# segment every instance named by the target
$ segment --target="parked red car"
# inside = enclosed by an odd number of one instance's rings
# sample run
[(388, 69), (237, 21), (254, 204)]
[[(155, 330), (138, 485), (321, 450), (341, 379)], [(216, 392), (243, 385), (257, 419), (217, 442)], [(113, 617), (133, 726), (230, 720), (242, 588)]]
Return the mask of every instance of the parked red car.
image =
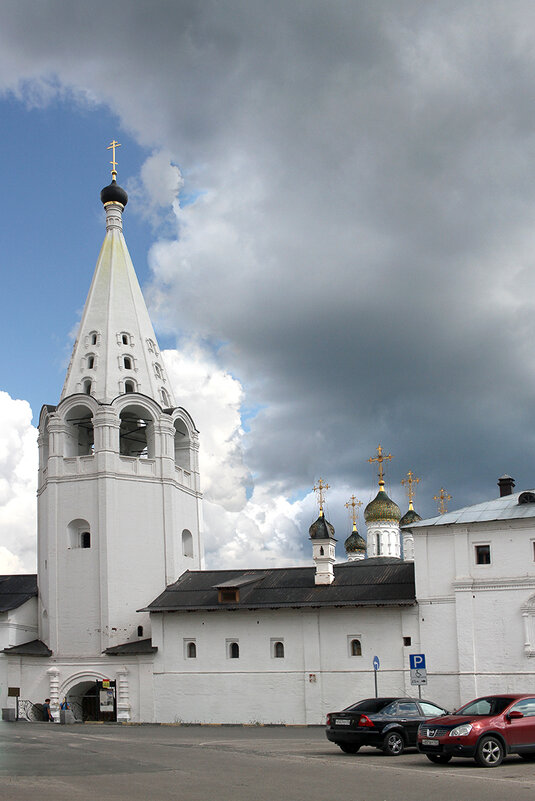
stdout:
[(470, 702), (451, 715), (429, 720), (419, 726), (417, 746), (419, 751), (423, 753), (434, 763), (447, 763), (454, 757), (463, 757), (474, 758), (477, 764), (483, 767), (497, 767), (507, 754), (517, 754), (526, 760), (535, 761), (535, 695), (515, 694), (501, 694), (482, 697)]

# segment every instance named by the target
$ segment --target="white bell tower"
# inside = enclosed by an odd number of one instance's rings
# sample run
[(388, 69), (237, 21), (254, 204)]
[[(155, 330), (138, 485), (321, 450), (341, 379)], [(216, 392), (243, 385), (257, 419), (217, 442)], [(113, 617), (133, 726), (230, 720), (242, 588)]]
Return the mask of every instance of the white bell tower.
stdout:
[(38, 537), (39, 637), (56, 657), (99, 657), (108, 647), (150, 637), (149, 615), (135, 611), (145, 606), (184, 571), (203, 567), (201, 500), (198, 461), (198, 433), (188, 412), (176, 404), (122, 231), (122, 215), (129, 197), (117, 184), (114, 151), (112, 182), (100, 192), (106, 215), (106, 231), (58, 407), (43, 406), (39, 426)]

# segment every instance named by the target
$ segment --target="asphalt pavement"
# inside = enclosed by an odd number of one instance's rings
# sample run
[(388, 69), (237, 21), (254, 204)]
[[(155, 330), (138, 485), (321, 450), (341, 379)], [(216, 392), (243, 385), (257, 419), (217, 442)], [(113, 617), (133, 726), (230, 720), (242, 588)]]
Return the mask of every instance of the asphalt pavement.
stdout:
[(345, 755), (325, 738), (323, 727), (290, 727), (180, 726), (93, 724), (64, 726), (42, 723), (0, 722), (0, 801), (197, 801), (332, 801), (521, 801), (532, 801), (535, 796), (535, 765), (512, 756), (496, 769), (481, 769), (470, 760), (454, 760), (445, 766), (435, 766), (413, 749), (399, 757), (387, 757), (375, 749), (363, 748), (357, 755)]

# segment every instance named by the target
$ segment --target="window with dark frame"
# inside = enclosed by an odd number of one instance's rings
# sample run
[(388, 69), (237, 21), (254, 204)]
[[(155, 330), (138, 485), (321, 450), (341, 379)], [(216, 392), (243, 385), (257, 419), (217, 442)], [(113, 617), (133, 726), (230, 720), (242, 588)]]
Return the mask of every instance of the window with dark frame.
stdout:
[(196, 658), (196, 643), (192, 641), (187, 643), (186, 654), (187, 652), (187, 658), (192, 659)]
[(475, 556), (477, 565), (487, 565), (491, 563), (490, 544), (475, 545)]
[(229, 644), (229, 658), (235, 659), (239, 658), (239, 646), (238, 642), (234, 641)]
[(353, 639), (350, 644), (350, 648), (351, 656), (361, 656), (362, 654), (362, 650), (361, 643), (359, 639)]
[(87, 532), (82, 532), (80, 536), (80, 547), (86, 549), (91, 547), (90, 532), (85, 531)]

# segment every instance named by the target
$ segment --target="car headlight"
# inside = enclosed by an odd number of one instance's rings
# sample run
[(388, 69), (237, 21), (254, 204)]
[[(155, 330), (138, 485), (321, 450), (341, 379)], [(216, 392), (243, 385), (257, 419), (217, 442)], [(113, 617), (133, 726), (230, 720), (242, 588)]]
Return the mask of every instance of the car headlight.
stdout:
[(449, 736), (466, 736), (470, 733), (472, 729), (472, 725), (470, 723), (466, 723), (459, 726), (451, 730)]

